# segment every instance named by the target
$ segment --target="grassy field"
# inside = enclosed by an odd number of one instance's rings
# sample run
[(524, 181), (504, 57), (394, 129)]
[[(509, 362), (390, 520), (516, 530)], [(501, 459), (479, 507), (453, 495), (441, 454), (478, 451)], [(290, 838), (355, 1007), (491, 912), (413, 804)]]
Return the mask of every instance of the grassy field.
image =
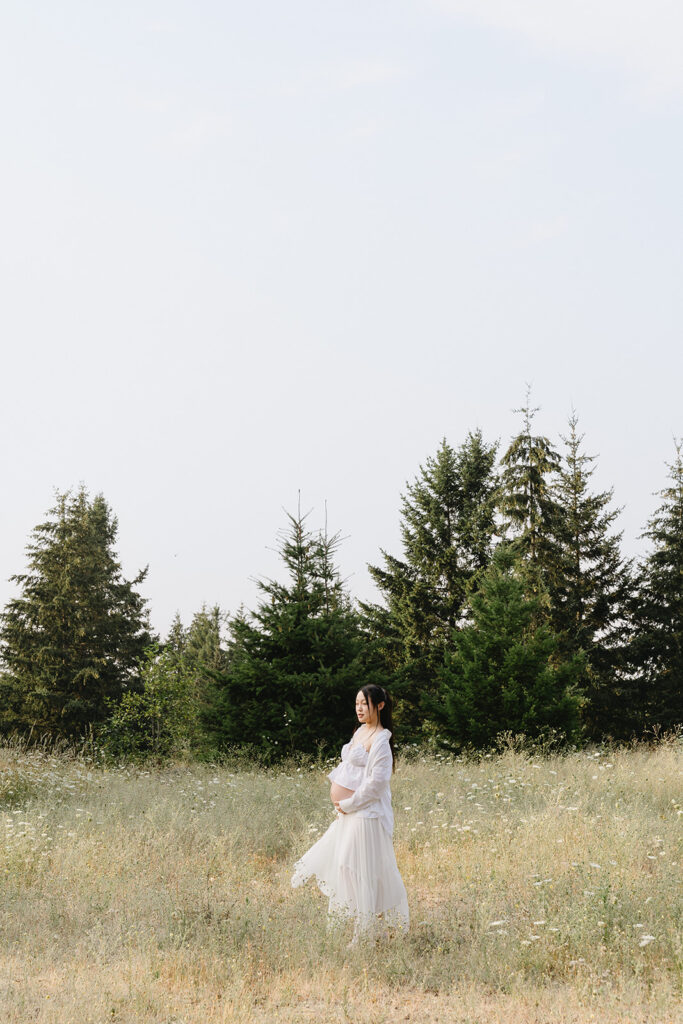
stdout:
[(385, 945), (347, 949), (349, 934), (326, 930), (326, 903), (313, 884), (291, 890), (292, 863), (332, 821), (324, 767), (266, 771), (240, 766), (186, 765), (157, 770), (98, 767), (86, 759), (0, 747), (0, 826), (5, 834), (2, 861), (0, 1019), (7, 1024), (131, 1022), (142, 1024), (217, 1024), (221, 1022), (452, 1022), (456, 1024), (681, 1022), (683, 943), (682, 913), (683, 746), (671, 742), (654, 749), (585, 752), (540, 759), (513, 752), (476, 761), (404, 757), (394, 778), (395, 848), (411, 906), (411, 929)]

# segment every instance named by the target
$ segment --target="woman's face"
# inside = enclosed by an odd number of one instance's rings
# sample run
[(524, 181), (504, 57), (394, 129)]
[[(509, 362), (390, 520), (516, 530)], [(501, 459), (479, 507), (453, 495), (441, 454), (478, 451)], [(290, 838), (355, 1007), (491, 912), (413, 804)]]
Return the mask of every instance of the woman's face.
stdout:
[(357, 719), (362, 723), (366, 723), (370, 724), (374, 722), (376, 716), (374, 707), (368, 700), (362, 691), (359, 691), (356, 696), (356, 700), (355, 704)]

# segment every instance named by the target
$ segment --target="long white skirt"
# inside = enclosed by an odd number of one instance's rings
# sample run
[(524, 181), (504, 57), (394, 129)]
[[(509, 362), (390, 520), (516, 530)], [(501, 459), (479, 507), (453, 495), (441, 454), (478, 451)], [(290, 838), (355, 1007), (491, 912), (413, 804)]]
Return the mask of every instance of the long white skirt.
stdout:
[(355, 926), (354, 936), (369, 932), (378, 933), (388, 928), (408, 930), (409, 914), (406, 891), (398, 869), (391, 838), (379, 820), (351, 813), (338, 816), (323, 835), (302, 857), (294, 866), (292, 886), (297, 888), (314, 875), (320, 889), (329, 899), (328, 913), (332, 917), (353, 918)]

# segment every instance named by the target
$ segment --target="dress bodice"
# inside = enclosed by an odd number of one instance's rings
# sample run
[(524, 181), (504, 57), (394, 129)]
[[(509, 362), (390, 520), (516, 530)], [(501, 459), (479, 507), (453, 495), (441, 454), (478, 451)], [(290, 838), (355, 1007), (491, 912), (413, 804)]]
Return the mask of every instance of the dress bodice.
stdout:
[(350, 790), (355, 790), (358, 786), (363, 777), (365, 767), (368, 761), (369, 753), (361, 743), (354, 744), (350, 741), (342, 747), (340, 763), (328, 774), (327, 778)]
[(341, 755), (342, 761), (347, 762), (351, 765), (362, 767), (367, 763), (369, 754), (362, 743), (355, 743), (349, 742), (342, 747)]

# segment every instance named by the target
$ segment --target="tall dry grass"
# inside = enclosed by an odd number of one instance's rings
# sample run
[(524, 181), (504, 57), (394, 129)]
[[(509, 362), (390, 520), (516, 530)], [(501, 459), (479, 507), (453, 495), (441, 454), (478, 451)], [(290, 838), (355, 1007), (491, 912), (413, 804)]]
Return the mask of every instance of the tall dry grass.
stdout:
[(245, 765), (215, 767), (188, 765), (156, 770), (99, 767), (86, 759), (9, 747), (0, 749), (0, 827), (5, 835), (0, 871), (4, 879), (1, 921), (0, 1019), (11, 1024), (130, 1022), (138, 1024), (214, 1024), (231, 1021), (476, 1022), (681, 1022), (683, 943), (681, 887), (683, 748), (672, 742), (653, 749), (575, 753), (543, 759), (512, 752), (475, 761), (415, 756), (402, 760), (393, 781), (397, 860), (409, 893), (411, 929), (384, 945), (347, 950), (348, 934), (326, 928), (325, 902), (313, 884), (297, 891), (290, 888), (291, 865), (333, 819), (323, 767), (261, 771)]

